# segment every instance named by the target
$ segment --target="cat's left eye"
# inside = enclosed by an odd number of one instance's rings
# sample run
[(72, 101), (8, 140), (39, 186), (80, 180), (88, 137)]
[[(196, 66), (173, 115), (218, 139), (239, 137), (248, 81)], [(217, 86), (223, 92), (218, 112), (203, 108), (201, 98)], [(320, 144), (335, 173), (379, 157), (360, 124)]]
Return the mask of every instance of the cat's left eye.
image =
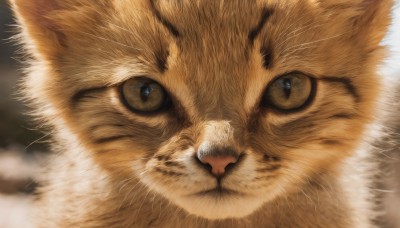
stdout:
[(121, 87), (121, 92), (123, 103), (130, 109), (135, 112), (146, 113), (152, 113), (164, 110), (170, 105), (169, 98), (164, 88), (158, 83), (150, 79), (143, 77), (136, 78), (130, 79), (123, 83)]
[(286, 74), (276, 79), (269, 85), (264, 94), (261, 106), (267, 107), (271, 107), (283, 111), (289, 111), (296, 110), (302, 107), (312, 98), (313, 92), (313, 79), (307, 76), (302, 73), (296, 72), (291, 72), (293, 73)]

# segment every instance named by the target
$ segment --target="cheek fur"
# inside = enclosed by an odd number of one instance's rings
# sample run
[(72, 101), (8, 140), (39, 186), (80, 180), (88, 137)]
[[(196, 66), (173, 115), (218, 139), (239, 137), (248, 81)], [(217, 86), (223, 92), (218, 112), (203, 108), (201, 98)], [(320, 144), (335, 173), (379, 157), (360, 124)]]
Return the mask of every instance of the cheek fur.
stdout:
[[(343, 209), (354, 200), (331, 187), (339, 176), (338, 167), (353, 154), (366, 125), (371, 121), (379, 88), (379, 80), (375, 73), (376, 67), (383, 55), (379, 45), (388, 25), (392, 1), (363, 0), (280, 1), (174, 1), (40, 0), (10, 0), (21, 28), (21, 42), (32, 57), (26, 81), (26, 94), (40, 119), (55, 130), (55, 149), (60, 152), (55, 161), (66, 165), (51, 164), (50, 187), (44, 188), (43, 211), (51, 211), (43, 217), (53, 223), (52, 219), (66, 223), (49, 226), (71, 227), (75, 224), (98, 227), (117, 226), (146, 227), (157, 224), (175, 227), (192, 218), (196, 222), (189, 225), (224, 226), (226, 217), (233, 225), (239, 220), (249, 227), (271, 225), (276, 219), (294, 221), (278, 227), (296, 227), (347, 222), (347, 227), (354, 225), (348, 218), (367, 207)], [(307, 108), (296, 113), (285, 113), (270, 109), (263, 109), (259, 106), (263, 90), (276, 76), (293, 71), (303, 71), (313, 76), (317, 84), (316, 96)], [(174, 108), (159, 116), (140, 116), (123, 108), (115, 90), (121, 83), (135, 76), (146, 76), (162, 84), (170, 94)], [(244, 156), (225, 176), (212, 175), (196, 158), (199, 148), (205, 142), (221, 149), (232, 148)], [(329, 196), (320, 199), (314, 184), (324, 178), (324, 174), (334, 176), (327, 179), (331, 182), (317, 190)], [(318, 204), (310, 204), (307, 198), (309, 193), (318, 200)], [(169, 201), (158, 208), (152, 208), (157, 201)], [(327, 214), (335, 217), (321, 224)], [(69, 180), (62, 186), (57, 185), (59, 180)], [(155, 223), (139, 224), (141, 219)], [(163, 222), (179, 220), (175, 225)], [(86, 207), (82, 208), (80, 199), (84, 199)], [(170, 214), (181, 209), (187, 212)], [(132, 211), (136, 212), (141, 216), (132, 216)], [(52, 202), (50, 207), (46, 204), (46, 200)], [(259, 217), (246, 217), (253, 214)]]

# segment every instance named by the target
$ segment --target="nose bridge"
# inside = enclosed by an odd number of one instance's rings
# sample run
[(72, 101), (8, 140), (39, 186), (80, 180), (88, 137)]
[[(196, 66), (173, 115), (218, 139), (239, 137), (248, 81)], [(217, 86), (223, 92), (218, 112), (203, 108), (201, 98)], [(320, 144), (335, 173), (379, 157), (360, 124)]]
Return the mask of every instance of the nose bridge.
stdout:
[(202, 134), (198, 142), (197, 155), (198, 157), (215, 156), (232, 156), (236, 157), (239, 156), (242, 149), (241, 140), (241, 136), (232, 125), (231, 121), (225, 120), (214, 120), (212, 121), (207, 121), (203, 126)]
[(202, 143), (206, 143), (214, 147), (226, 147), (230, 145), (234, 144), (234, 136), (235, 130), (228, 120), (220, 120), (218, 121), (209, 121), (205, 123), (203, 132)]
[[(196, 102), (195, 107), (197, 111), (197, 116), (203, 120), (231, 120), (232, 118), (236, 118), (236, 115), (243, 112), (243, 105), (247, 86), (246, 75), (249, 70), (247, 67), (239, 67), (226, 60), (221, 60), (219, 61), (215, 61), (207, 62), (207, 64), (190, 64), (190, 68), (185, 73), (192, 76), (185, 78), (187, 84), (193, 92), (193, 98)], [(213, 59), (215, 55), (221, 55), (217, 53), (215, 54), (204, 55), (204, 59)], [(236, 62), (244, 62), (239, 60)], [(198, 68), (193, 68), (194, 65)]]

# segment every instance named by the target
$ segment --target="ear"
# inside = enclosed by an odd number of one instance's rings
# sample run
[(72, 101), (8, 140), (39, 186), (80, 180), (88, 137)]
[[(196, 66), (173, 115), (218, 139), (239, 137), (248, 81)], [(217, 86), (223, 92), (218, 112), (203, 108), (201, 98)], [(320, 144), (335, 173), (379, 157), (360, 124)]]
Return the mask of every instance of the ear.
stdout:
[(69, 40), (74, 32), (81, 31), (89, 24), (87, 20), (93, 19), (94, 13), (106, 1), (102, 0), (95, 1), (91, 0), (82, 1), (72, 0), (10, 0), (11, 5), (17, 20), (21, 27), (22, 39), (29, 51), (36, 56), (49, 60), (56, 58), (64, 52), (68, 48)]
[(347, 30), (352, 33), (352, 37), (362, 42), (372, 49), (376, 48), (380, 43), (386, 33), (391, 20), (391, 11), (393, 4), (393, 0), (319, 0), (321, 5), (330, 13), (336, 14), (333, 20), (341, 21), (345, 20), (347, 25)]
[(373, 49), (377, 47), (380, 43), (384, 37), (390, 24), (391, 20), (391, 12), (393, 5), (393, 0), (359, 0), (359, 4), (358, 9), (359, 14), (353, 19), (355, 35), (362, 41), (366, 43), (369, 47)]

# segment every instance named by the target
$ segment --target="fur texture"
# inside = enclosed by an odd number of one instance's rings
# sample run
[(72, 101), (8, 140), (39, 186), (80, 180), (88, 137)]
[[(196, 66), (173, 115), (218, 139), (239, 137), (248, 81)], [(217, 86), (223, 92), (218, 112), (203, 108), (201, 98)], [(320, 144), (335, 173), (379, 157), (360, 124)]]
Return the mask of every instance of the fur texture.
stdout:
[[(365, 162), (370, 157), (366, 150), (357, 150), (366, 128), (373, 118), (380, 82), (375, 70), (384, 53), (379, 44), (386, 32), (392, 0), (294, 0), (222, 1), (66, 0), (12, 0), (11, 4), (21, 26), (21, 40), (31, 57), (26, 80), (26, 93), (41, 120), (51, 127), (55, 139), (54, 148), (38, 197), (37, 225), (45, 227), (133, 227), (370, 227), (375, 216), (368, 186), (371, 172), (376, 166)], [(297, 71), (307, 75), (314, 80), (313, 98), (306, 107), (293, 113), (259, 106), (267, 85), (280, 75)], [(132, 112), (121, 102), (120, 85), (131, 78), (145, 76), (157, 82), (166, 89), (172, 98), (173, 108), (156, 115), (145, 115)], [(220, 180), (213, 177), (195, 161), (194, 156), (203, 142), (241, 152), (243, 158), (230, 173)], [(235, 193), (204, 193), (217, 186)]]

